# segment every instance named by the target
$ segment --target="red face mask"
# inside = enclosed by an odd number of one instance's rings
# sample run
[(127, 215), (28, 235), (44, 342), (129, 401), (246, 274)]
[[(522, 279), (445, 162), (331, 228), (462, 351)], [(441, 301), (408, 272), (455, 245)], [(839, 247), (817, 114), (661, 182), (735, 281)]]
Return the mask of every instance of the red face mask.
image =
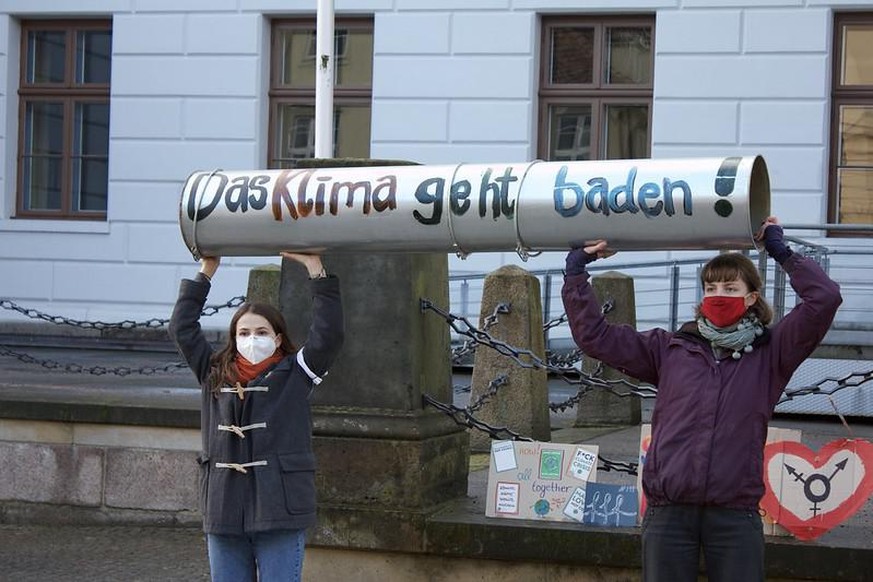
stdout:
[(727, 327), (732, 325), (739, 321), (743, 316), (747, 309), (744, 296), (708, 296), (704, 297), (699, 309), (700, 313), (714, 325), (721, 328)]

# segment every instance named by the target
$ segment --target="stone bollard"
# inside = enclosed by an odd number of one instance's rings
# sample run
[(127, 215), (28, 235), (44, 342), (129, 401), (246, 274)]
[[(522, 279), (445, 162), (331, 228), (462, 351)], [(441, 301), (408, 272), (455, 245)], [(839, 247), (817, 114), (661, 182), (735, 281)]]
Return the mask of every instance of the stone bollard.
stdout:
[[(511, 359), (490, 348), (480, 345), (476, 349), (472, 379), (471, 402), (489, 391), (490, 382), (502, 375), (506, 375), (508, 380), (474, 415), (491, 426), (502, 426), (540, 441), (550, 441), (551, 433), (548, 404), (547, 373), (542, 369), (521, 367)], [(497, 323), (487, 331), (490, 335), (516, 348), (528, 349), (539, 358), (544, 359), (544, 342), (540, 286), (537, 278), (518, 266), (504, 266), (489, 274), (484, 283), (479, 326), (482, 327), (485, 318), (491, 315), (499, 303), (510, 303), (510, 314), (499, 314)], [(480, 431), (471, 431), (471, 451), (490, 452), (490, 435)], [(530, 361), (529, 357), (521, 356), (522, 361)]]
[(249, 277), (246, 296), (246, 301), (251, 302), (266, 303), (279, 309), (280, 306), (279, 295), (282, 274), (280, 265), (269, 264), (252, 268), (249, 273)]
[[(639, 397), (634, 396), (620, 397), (605, 390), (595, 388), (581, 399), (576, 407), (577, 415), (575, 426), (636, 425), (641, 422), (641, 405)], [(635, 295), (633, 278), (617, 272), (611, 271), (592, 277), (591, 283), (598, 300), (602, 303), (610, 299), (614, 302), (614, 309), (605, 316), (608, 322), (615, 324), (626, 324), (636, 327)], [(601, 377), (607, 380), (619, 379), (623, 378), (636, 382), (612, 368), (604, 367)], [(583, 362), (583, 369), (591, 371), (597, 366), (597, 361), (586, 357)]]

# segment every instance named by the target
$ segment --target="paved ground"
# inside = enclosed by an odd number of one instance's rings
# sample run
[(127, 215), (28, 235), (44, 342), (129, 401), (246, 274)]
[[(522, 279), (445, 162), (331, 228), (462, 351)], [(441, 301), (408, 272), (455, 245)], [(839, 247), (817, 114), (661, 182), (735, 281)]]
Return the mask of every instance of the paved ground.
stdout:
[(70, 582), (74, 581), (105, 582), (173, 582), (209, 580), (203, 533), (195, 528), (122, 527), (22, 526), (0, 525), (0, 580), (8, 582)]

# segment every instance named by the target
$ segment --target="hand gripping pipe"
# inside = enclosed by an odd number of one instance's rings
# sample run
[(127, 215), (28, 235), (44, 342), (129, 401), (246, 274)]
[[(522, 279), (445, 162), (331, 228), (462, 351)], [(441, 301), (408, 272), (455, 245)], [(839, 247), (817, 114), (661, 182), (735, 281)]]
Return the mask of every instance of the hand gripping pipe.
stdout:
[(770, 210), (770, 188), (766, 164), (761, 156), (714, 158), (472, 164), (440, 166), (401, 166), (235, 171), (199, 171), (190, 175), (183, 186), (180, 205), (180, 224), (183, 240), (196, 260), (201, 256), (267, 256), (286, 250), (305, 252), (453, 252), (461, 256), (476, 252), (516, 250), (524, 259), (533, 251), (562, 250), (594, 239), (607, 239), (615, 250), (753, 248), (753, 235)]

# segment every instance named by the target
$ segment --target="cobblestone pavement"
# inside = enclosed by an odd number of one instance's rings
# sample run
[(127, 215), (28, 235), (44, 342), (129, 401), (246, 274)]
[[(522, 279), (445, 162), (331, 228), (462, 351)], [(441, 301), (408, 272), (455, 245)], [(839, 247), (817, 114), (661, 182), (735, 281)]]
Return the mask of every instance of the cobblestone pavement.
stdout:
[(198, 528), (175, 528), (128, 526), (56, 526), (0, 525), (0, 579), (4, 582), (156, 582), (209, 581), (204, 535)]

